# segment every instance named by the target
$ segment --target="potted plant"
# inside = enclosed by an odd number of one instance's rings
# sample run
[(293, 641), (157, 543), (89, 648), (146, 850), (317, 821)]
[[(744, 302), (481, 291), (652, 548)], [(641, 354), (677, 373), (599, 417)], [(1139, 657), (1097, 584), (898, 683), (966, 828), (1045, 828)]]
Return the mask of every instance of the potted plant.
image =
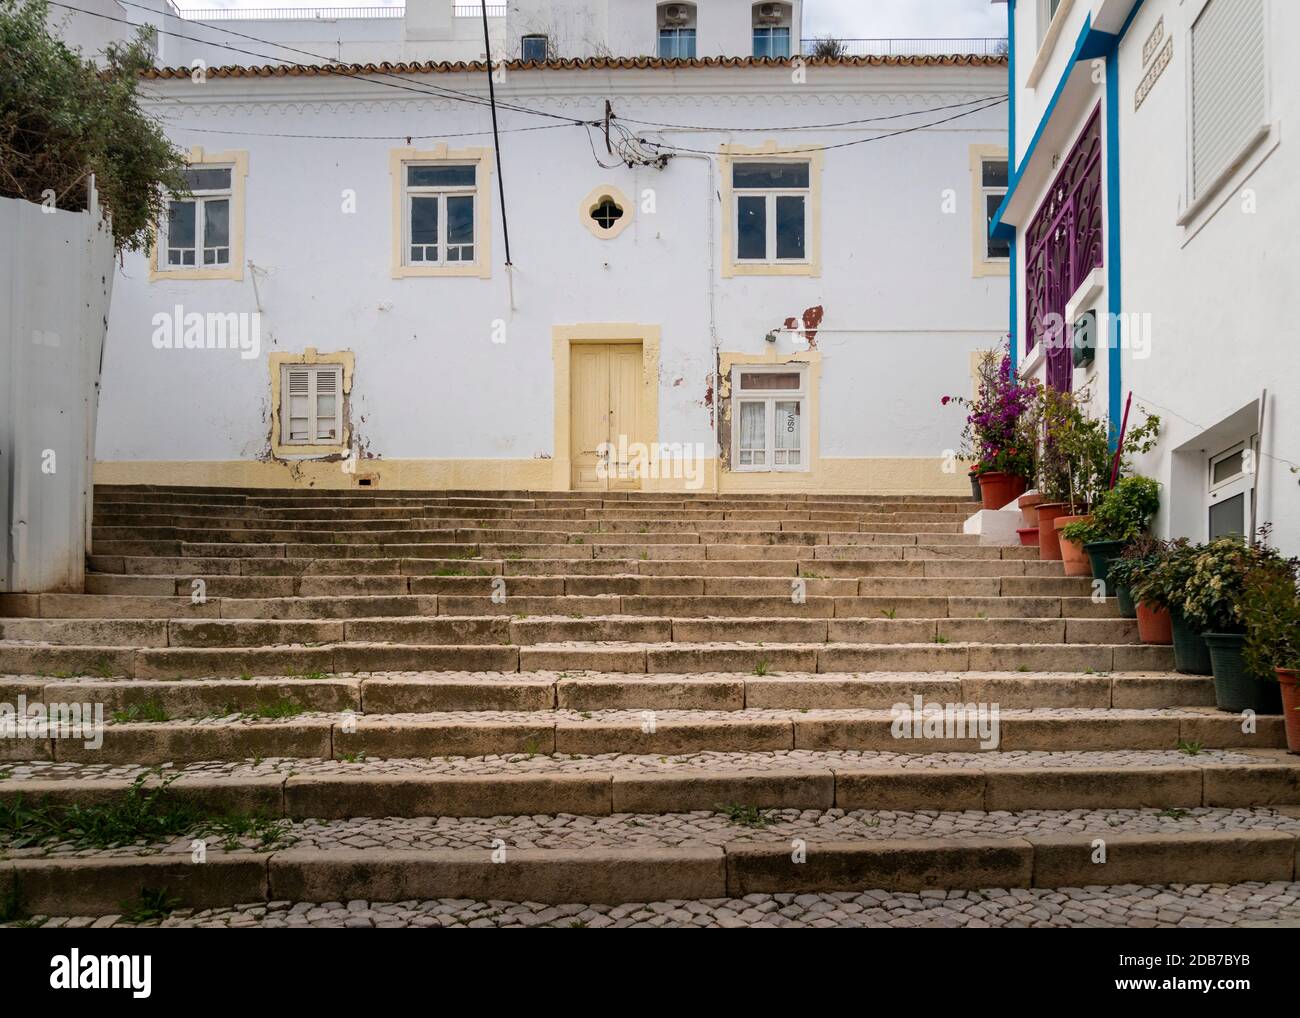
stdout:
[[(1121, 616), (1128, 618), (1138, 618), (1137, 605), (1132, 593), (1132, 587), (1145, 570), (1152, 566), (1157, 556), (1163, 552), (1166, 544), (1147, 534), (1143, 533), (1125, 545), (1117, 558), (1109, 562), (1107, 578), (1119, 603)], [(1165, 622), (1169, 621), (1165, 612)]]
[(983, 509), (1000, 509), (1023, 494), (1034, 471), (1036, 444), (1034, 439), (1035, 429), (1031, 424), (1038, 397), (1037, 382), (1020, 383), (1012, 370), (1009, 353), (990, 349), (981, 355), (977, 368), (977, 392), (974, 399), (944, 396), (941, 401), (944, 405), (955, 402), (968, 410), (962, 445), (973, 450)]
[[(1184, 646), (1180, 658), (1180, 646), (1173, 629), (1173, 606), (1183, 601), (1192, 570), (1192, 557), (1195, 550), (1184, 538), (1169, 542), (1160, 543), (1155, 551), (1130, 569), (1128, 578), (1132, 595), (1136, 605), (1139, 633), (1144, 643), (1174, 645), (1176, 671), (1192, 674), (1210, 674), (1207, 653), (1198, 635), (1200, 655), (1193, 654)], [(1204, 671), (1196, 671), (1203, 663)]]
[(1138, 536), (1146, 533), (1152, 518), (1159, 509), (1159, 483), (1146, 477), (1128, 477), (1119, 480), (1115, 487), (1105, 493), (1092, 515), (1085, 519), (1061, 527), (1061, 537), (1082, 547), (1088, 557), (1092, 575), (1101, 581), (1105, 596), (1113, 596), (1109, 582), (1109, 571), (1112, 561), (1118, 558), (1123, 549)]
[(1300, 573), (1300, 560), (1292, 559), (1265, 564), (1252, 571), (1245, 583), (1243, 610), (1246, 632), (1244, 655), (1246, 667), (1256, 675), (1275, 675), (1279, 683), (1288, 747), (1291, 753), (1300, 753), (1300, 606), (1300, 592), (1297, 588), (1297, 577)]
[(1281, 708), (1279, 688), (1271, 676), (1257, 673), (1246, 665), (1243, 653), (1246, 637), (1244, 606), (1247, 579), (1258, 570), (1272, 567), (1283, 560), (1263, 541), (1250, 546), (1242, 538), (1231, 536), (1218, 539), (1198, 550), (1194, 557), (1182, 612), (1186, 623), (1203, 634), (1209, 653), (1215, 684), (1216, 702), (1220, 710), (1235, 712), (1250, 710), (1260, 713), (1279, 713)]

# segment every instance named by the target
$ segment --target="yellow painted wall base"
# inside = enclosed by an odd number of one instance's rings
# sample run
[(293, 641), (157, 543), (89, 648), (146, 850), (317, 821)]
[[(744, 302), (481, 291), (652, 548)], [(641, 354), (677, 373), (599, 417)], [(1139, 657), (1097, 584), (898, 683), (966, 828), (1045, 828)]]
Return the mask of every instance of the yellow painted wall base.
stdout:
[[(553, 459), (358, 460), (354, 473), (344, 472), (341, 462), (185, 461), (121, 461), (97, 462), (94, 473), (95, 483), (110, 485), (170, 485), (251, 488), (314, 488), (336, 490), (568, 490), (557, 484)], [(808, 472), (741, 473), (723, 472), (716, 486), (717, 460), (706, 460), (694, 477), (681, 476), (644, 479), (642, 490), (657, 492), (810, 492), (852, 494), (943, 494), (966, 497), (971, 492), (964, 465), (958, 464), (956, 473), (944, 473), (943, 460), (937, 458), (822, 458)], [(370, 488), (357, 485), (360, 478), (371, 478)]]

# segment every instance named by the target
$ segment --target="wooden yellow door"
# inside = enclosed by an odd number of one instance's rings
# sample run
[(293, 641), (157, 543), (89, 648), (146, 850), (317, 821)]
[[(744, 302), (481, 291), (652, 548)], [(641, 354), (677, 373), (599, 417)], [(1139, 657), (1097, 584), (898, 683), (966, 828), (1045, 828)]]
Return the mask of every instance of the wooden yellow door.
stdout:
[(570, 356), (571, 379), (570, 394), (571, 480), (573, 490), (605, 491), (640, 489), (635, 462), (639, 439), (640, 394), (642, 383), (642, 352), (639, 344), (573, 344)]

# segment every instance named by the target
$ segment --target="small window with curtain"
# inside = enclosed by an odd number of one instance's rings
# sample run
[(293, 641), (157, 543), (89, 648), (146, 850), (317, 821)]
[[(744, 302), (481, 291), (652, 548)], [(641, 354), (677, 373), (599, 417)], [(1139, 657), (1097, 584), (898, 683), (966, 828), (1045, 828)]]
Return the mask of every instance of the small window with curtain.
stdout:
[(733, 443), (732, 468), (739, 471), (799, 471), (808, 469), (806, 369), (783, 366), (776, 368), (761, 368), (738, 366), (733, 369), (731, 398)]

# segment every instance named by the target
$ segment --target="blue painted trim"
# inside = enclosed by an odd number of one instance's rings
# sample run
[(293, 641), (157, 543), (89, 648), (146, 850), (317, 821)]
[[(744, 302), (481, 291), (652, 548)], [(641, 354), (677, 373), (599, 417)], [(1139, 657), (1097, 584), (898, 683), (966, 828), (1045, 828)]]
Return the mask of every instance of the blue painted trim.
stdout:
[(1109, 314), (1108, 387), (1109, 442), (1112, 453), (1118, 445), (1122, 394), (1122, 324), (1119, 316), (1123, 308), (1121, 259), (1119, 101), (1118, 46), (1106, 55), (1106, 102), (1105, 122), (1107, 189), (1106, 202), (1107, 228), (1107, 286)]
[(991, 227), (991, 236), (1010, 239), (1013, 226), (1003, 221), (1006, 209), (1028, 168), (1041, 138), (1053, 115), (1091, 33), (1091, 15), (1088, 15), (1076, 41), (1073, 53), (1065, 68), (1022, 159), (1009, 182), (1008, 190), (1003, 202), (994, 217)]
[[(1015, 16), (1016, 0), (1008, 0), (1008, 90), (1009, 104), (1008, 167), (1016, 166), (1016, 101), (1017, 97), (1016, 72), (1016, 43)], [(1013, 227), (1009, 240), (1009, 347), (1012, 377), (1018, 377), (1019, 345), (1018, 318), (1018, 299), (1017, 241), (1016, 232)]]

